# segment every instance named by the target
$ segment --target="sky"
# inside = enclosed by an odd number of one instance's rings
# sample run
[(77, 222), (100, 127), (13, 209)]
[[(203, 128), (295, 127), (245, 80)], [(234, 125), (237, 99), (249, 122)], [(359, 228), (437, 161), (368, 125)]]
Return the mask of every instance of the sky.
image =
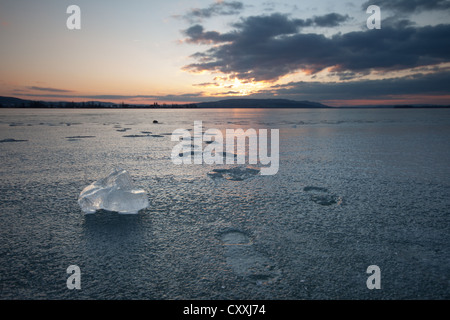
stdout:
[[(234, 98), (268, 98), (315, 101), (334, 106), (401, 104), (450, 104), (450, 0), (294, 0), (275, 1), (238, 0), (154, 1), (130, 0), (126, 1), (108, 0), (0, 0), (0, 96), (10, 96), (24, 99), (54, 101), (98, 101), (141, 104), (202, 102)], [(74, 17), (66, 10), (71, 4), (80, 7), (80, 29), (69, 29), (66, 22)], [(366, 9), (372, 5), (378, 6), (381, 12), (380, 29), (370, 29), (366, 22), (375, 16)]]

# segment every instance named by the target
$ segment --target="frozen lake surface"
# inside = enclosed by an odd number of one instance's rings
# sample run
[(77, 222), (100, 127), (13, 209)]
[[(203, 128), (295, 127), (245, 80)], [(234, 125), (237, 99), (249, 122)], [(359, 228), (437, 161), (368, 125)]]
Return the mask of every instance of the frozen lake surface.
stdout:
[[(210, 110), (62, 110), (0, 109), (0, 299), (450, 299), (450, 110), (371, 109), (319, 110), (228, 109)], [(194, 121), (203, 121), (203, 129), (280, 129), (280, 168), (275, 176), (261, 176), (252, 171), (225, 165), (173, 165), (170, 156), (174, 143), (169, 137), (178, 128), (193, 129)], [(76, 201), (83, 187), (105, 176), (115, 167), (127, 169), (137, 187), (147, 191), (150, 206), (135, 215), (122, 215), (105, 211), (85, 216)], [(381, 290), (369, 290), (366, 285), (367, 267), (375, 264), (381, 268)], [(81, 268), (81, 290), (68, 290), (66, 268), (75, 264)]]

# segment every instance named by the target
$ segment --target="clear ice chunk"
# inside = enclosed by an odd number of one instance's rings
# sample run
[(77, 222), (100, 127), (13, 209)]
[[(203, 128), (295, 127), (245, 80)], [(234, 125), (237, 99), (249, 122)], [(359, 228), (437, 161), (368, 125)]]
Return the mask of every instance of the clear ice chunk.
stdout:
[(148, 197), (146, 191), (142, 189), (138, 189), (134, 187), (133, 182), (127, 171), (120, 168), (117, 168), (111, 172), (109, 176), (99, 180), (84, 188), (80, 194), (78, 200), (81, 210), (85, 213), (94, 213), (98, 210), (103, 210), (121, 213), (122, 214), (136, 214), (140, 210), (147, 208), (149, 205)]

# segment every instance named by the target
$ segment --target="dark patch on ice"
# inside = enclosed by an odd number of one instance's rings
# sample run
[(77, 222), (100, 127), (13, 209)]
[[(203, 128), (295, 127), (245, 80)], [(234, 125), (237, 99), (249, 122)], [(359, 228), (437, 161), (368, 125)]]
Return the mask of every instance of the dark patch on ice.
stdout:
[(0, 140), (0, 143), (17, 142), (25, 142), (29, 140), (10, 139), (2, 139), (4, 140)]
[(210, 172), (207, 174), (212, 178), (222, 178), (227, 180), (236, 181), (242, 181), (253, 177), (259, 174), (260, 170), (260, 169), (252, 167), (233, 167), (235, 168), (225, 169), (214, 169)]
[(147, 137), (151, 137), (160, 138), (165, 136), (155, 134), (151, 135), (152, 134), (136, 134), (134, 135), (125, 135), (122, 137), (131, 138), (138, 138)]
[(66, 137), (66, 139), (84, 139), (91, 138), (95, 138), (95, 136), (72, 136), (70, 137)]
[(312, 195), (311, 198), (311, 200), (320, 205), (324, 206), (328, 206), (341, 203), (341, 199), (339, 196), (333, 195), (321, 195), (323, 196), (317, 195)]
[(118, 129), (115, 131), (120, 132), (125, 132), (129, 130), (131, 130), (131, 128), (125, 128), (121, 129)]
[(142, 134), (148, 134), (146, 135), (151, 134), (153, 133), (149, 131), (141, 131)]
[(339, 205), (342, 204), (342, 198), (339, 196), (329, 193), (328, 189), (327, 188), (311, 186), (308, 186), (303, 189), (304, 191), (309, 193), (311, 201), (323, 206)]
[[(188, 151), (184, 153), (184, 152), (179, 153), (179, 156), (182, 157), (190, 155), (192, 156), (197, 154), (201, 154), (202, 153), (202, 149), (198, 150), (199, 149), (199, 147), (193, 144), (191, 146), (194, 150)], [(223, 152), (222, 151), (222, 155), (225, 159), (229, 153)], [(234, 158), (236, 158), (238, 156), (235, 154), (229, 154)], [(219, 170), (223, 170), (221, 169), (216, 169)], [(195, 150), (196, 148), (197, 150)]]
[(144, 137), (148, 137), (151, 135), (125, 135), (122, 137), (131, 138), (139, 138)]

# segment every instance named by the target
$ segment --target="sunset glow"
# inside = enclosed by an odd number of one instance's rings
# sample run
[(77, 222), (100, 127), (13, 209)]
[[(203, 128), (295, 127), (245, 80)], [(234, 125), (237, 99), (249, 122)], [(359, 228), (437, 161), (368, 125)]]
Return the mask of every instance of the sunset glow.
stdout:
[(366, 21), (370, 16), (365, 12), (366, 1), (356, 0), (344, 4), (310, 0), (300, 1), (287, 0), (282, 3), (264, 3), (254, 0), (235, 2), (204, 0), (195, 2), (171, 1), (164, 3), (157, 1), (135, 1), (106, 3), (81, 0), (75, 4), (81, 8), (81, 29), (69, 30), (65, 23), (71, 18), (65, 11), (71, 3), (62, 0), (56, 4), (51, 1), (5, 1), (0, 4), (0, 34), (2, 41), (0, 71), (0, 95), (35, 100), (60, 101), (100, 101), (148, 104), (155, 102), (166, 103), (192, 103), (236, 97), (267, 98), (280, 98), (315, 101), (336, 106), (388, 104), (450, 104), (450, 92), (443, 84), (450, 79), (450, 54), (449, 49), (450, 29), (445, 11), (419, 7), (409, 10), (401, 22), (397, 15), (400, 8), (393, 6), (383, 9), (383, 21), (379, 30), (367, 30)]

